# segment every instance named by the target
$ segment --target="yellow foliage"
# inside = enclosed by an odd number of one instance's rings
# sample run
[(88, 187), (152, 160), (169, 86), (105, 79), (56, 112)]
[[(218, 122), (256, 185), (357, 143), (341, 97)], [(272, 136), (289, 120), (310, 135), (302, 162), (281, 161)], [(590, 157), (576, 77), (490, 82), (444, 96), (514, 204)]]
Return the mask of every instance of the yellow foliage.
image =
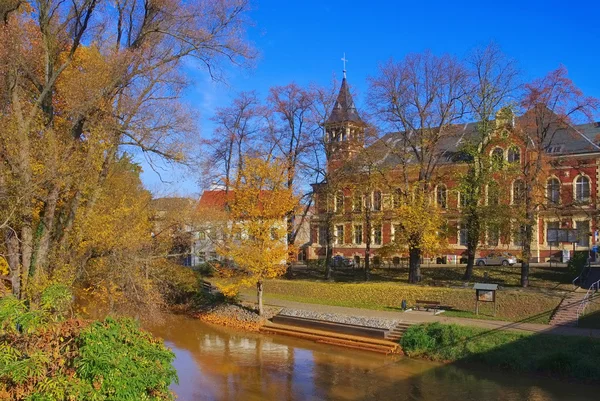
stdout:
[(9, 275), (10, 271), (9, 266), (5, 258), (0, 256), (0, 275), (4, 275), (5, 276)]
[(239, 172), (239, 177), (233, 187), (233, 198), (229, 205), (229, 210), (225, 240), (222, 246), (218, 246), (218, 253), (230, 262), (230, 271), (235, 272), (236, 281), (227, 285), (222, 286), (221, 290), (230, 294), (235, 293), (240, 286), (252, 286), (265, 279), (277, 277), (286, 271), (288, 259), (292, 251), (286, 242), (287, 230), (285, 215), (293, 210), (298, 201), (290, 189), (286, 188), (283, 163), (255, 158), (247, 158), (243, 172)]

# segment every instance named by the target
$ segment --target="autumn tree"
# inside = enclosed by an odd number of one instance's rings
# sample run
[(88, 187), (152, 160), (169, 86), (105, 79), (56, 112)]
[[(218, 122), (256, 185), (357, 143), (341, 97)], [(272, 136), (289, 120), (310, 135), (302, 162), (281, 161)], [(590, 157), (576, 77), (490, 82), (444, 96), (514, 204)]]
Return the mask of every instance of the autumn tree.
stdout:
[[(469, 76), (466, 81), (465, 100), (469, 111), (476, 122), (476, 130), (475, 135), (463, 138), (456, 161), (466, 164), (466, 171), (458, 172), (460, 193), (461, 229), (466, 229), (467, 263), (464, 275), (465, 280), (471, 280), (477, 250), (483, 231), (487, 227), (491, 233), (497, 233), (500, 228), (498, 224), (500, 213), (497, 205), (491, 205), (495, 210), (489, 210), (484, 198), (486, 185), (494, 180), (503, 166), (492, 162), (489, 145), (493, 141), (495, 133), (501, 136), (506, 124), (512, 123), (512, 116), (507, 108), (496, 118), (503, 107), (508, 107), (515, 97), (518, 86), (518, 73), (514, 61), (507, 58), (496, 45), (491, 44), (486, 47), (477, 49), (470, 54), (466, 61)], [(505, 212), (510, 209), (502, 208)]]
[(238, 171), (232, 188), (233, 198), (229, 205), (227, 234), (223, 245), (216, 250), (221, 256), (231, 262), (234, 282), (221, 288), (226, 293), (231, 293), (244, 286), (256, 286), (259, 315), (263, 313), (263, 289), (265, 280), (282, 275), (286, 271), (291, 245), (287, 243), (287, 233), (286, 216), (297, 204), (298, 200), (287, 186), (286, 162), (270, 158), (265, 159), (248, 157), (242, 170)]
[(179, 100), (187, 83), (181, 69), (183, 59), (194, 58), (216, 75), (222, 61), (241, 63), (253, 56), (253, 52), (242, 39), (247, 5), (245, 0), (170, 2), (115, 1), (112, 8), (96, 0), (79, 0), (68, 2), (50, 0), (39, 2), (16, 2), (14, 7), (3, 8), (0, 35), (0, 100), (1, 104), (0, 145), (1, 208), (4, 214), (3, 250), (10, 267), (13, 292), (18, 296), (27, 296), (30, 279), (53, 276), (55, 270), (64, 266), (76, 270), (85, 269), (91, 256), (82, 251), (80, 245), (85, 239), (79, 227), (95, 213), (100, 199), (105, 199), (109, 177), (124, 150), (145, 155), (151, 162), (156, 157), (174, 162), (184, 162), (187, 136), (195, 132), (190, 113)]
[[(453, 125), (462, 121), (466, 111), (465, 92), (467, 73), (462, 64), (453, 57), (446, 55), (440, 57), (427, 53), (409, 55), (400, 62), (389, 61), (381, 66), (378, 75), (370, 79), (369, 102), (372, 112), (383, 128), (389, 132), (397, 132), (399, 145), (390, 146), (390, 152), (396, 153), (406, 177), (410, 177), (411, 182), (417, 182), (424, 199), (430, 196), (434, 187), (432, 180), (441, 160), (444, 156), (442, 147), (445, 138), (451, 137), (456, 134)], [(416, 283), (420, 275), (421, 249), (413, 246), (409, 252), (409, 282)], [(416, 244), (420, 242), (420, 238), (412, 238), (409, 243)]]
[(572, 123), (578, 119), (592, 120), (600, 107), (600, 103), (598, 99), (584, 95), (568, 76), (566, 68), (562, 66), (543, 77), (526, 84), (520, 105), (525, 114), (516, 119), (515, 133), (525, 147), (525, 157), (521, 164), (521, 171), (524, 183), (523, 206), (523, 213), (519, 222), (523, 229), (518, 231), (523, 243), (521, 277), (521, 285), (526, 288), (529, 283), (529, 268), (531, 257), (531, 245), (534, 239), (534, 228), (537, 224), (537, 212), (545, 200), (543, 185), (550, 160), (549, 151), (555, 142), (554, 138), (559, 131), (567, 131), (574, 130)]

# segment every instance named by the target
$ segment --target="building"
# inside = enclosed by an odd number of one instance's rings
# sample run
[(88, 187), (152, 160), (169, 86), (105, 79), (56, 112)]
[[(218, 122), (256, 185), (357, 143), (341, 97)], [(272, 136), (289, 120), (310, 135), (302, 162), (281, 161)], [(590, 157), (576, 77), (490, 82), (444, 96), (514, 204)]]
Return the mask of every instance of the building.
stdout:
[[(600, 134), (600, 123), (570, 126), (556, 131), (550, 146), (546, 147), (547, 172), (544, 187), (546, 202), (538, 211), (532, 247), (532, 261), (546, 262), (551, 258), (561, 258), (563, 251), (591, 250), (597, 241), (597, 219), (600, 200), (600, 148), (596, 141)], [(346, 188), (332, 194), (330, 181), (313, 186), (316, 196), (316, 210), (311, 223), (311, 244), (308, 254), (309, 259), (325, 258), (328, 232), (333, 234), (333, 256), (338, 255), (359, 260), (365, 256), (365, 238), (370, 235), (372, 252), (393, 240), (396, 218), (392, 210), (395, 200), (393, 190), (372, 190), (366, 203), (362, 194)], [(398, 152), (390, 151), (401, 146), (398, 133), (389, 133), (365, 148), (365, 124), (358, 114), (344, 76), (335, 105), (324, 125), (328, 155), (328, 169), (336, 171), (351, 163), (360, 163), (360, 156), (367, 151), (380, 155), (377, 165), (385, 167), (391, 176), (389, 181), (394, 182), (394, 168), (399, 165)], [(440, 156), (433, 189), (432, 199), (442, 211), (450, 227), (446, 254), (453, 262), (466, 252), (466, 230), (460, 227), (461, 197), (455, 174), (466, 167), (461, 161), (461, 144), (478, 133), (476, 122), (454, 126), (452, 133), (441, 139), (438, 150)], [(511, 140), (516, 117), (499, 114), (495, 122), (497, 139), (492, 140), (489, 145), (490, 156), (501, 163), (521, 163), (526, 157), (524, 147)], [(494, 250), (500, 250), (518, 254), (523, 247), (517, 230), (512, 230), (508, 235), (493, 231), (486, 231), (480, 241), (479, 251), (482, 256)], [(491, 186), (486, 187), (486, 202), (517, 204), (523, 191), (523, 181), (516, 175), (500, 189), (506, 198), (500, 200)], [(375, 225), (368, 234), (358, 214), (364, 206), (379, 215), (381, 223)], [(336, 215), (333, 228), (327, 226), (332, 214)], [(443, 255), (427, 255), (433, 257)]]
[[(215, 188), (203, 191), (196, 208), (198, 214), (197, 223), (192, 231), (191, 260), (192, 266), (196, 266), (211, 260), (220, 260), (217, 250), (218, 246), (223, 243), (230, 221), (227, 212), (227, 203), (233, 200), (234, 192), (221, 189)], [(310, 243), (310, 220), (313, 208), (306, 210), (304, 206), (299, 206), (294, 220), (295, 244), (298, 250), (298, 260), (306, 260)], [(286, 221), (282, 219), (281, 224), (285, 225)], [(305, 218), (301, 217), (306, 214)]]

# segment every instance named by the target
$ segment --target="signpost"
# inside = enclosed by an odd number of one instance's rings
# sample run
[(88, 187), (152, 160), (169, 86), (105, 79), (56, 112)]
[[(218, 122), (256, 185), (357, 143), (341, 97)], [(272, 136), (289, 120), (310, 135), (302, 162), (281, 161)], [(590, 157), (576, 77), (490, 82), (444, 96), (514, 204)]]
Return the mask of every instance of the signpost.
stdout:
[(493, 302), (494, 306), (494, 317), (496, 314), (496, 292), (498, 288), (498, 284), (493, 284), (475, 283), (473, 288), (475, 289), (476, 293), (476, 314), (479, 315), (479, 302)]

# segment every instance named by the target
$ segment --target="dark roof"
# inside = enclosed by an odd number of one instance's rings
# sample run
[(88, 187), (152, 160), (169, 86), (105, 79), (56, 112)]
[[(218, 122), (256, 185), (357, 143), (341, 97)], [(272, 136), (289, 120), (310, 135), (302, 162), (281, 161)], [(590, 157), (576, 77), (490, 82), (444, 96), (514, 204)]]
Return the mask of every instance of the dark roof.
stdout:
[(357, 112), (354, 102), (350, 93), (346, 78), (344, 77), (342, 81), (341, 87), (333, 109), (326, 122), (327, 123), (355, 122), (364, 124)]
[[(589, 153), (600, 153), (600, 123), (591, 123), (587, 124), (573, 125), (567, 128), (557, 129), (551, 140), (551, 145), (545, 150), (552, 155), (573, 155)], [(475, 122), (458, 125), (454, 125), (452, 130), (447, 130), (447, 134), (437, 142), (437, 155), (440, 164), (450, 164), (461, 162), (461, 147), (467, 142), (477, 142), (478, 130)], [(402, 162), (401, 157), (404, 152), (410, 163), (415, 162), (413, 151), (403, 152), (402, 133), (394, 132), (385, 135), (370, 146), (368, 152), (378, 160), (377, 164), (383, 167), (393, 167), (398, 165)]]

